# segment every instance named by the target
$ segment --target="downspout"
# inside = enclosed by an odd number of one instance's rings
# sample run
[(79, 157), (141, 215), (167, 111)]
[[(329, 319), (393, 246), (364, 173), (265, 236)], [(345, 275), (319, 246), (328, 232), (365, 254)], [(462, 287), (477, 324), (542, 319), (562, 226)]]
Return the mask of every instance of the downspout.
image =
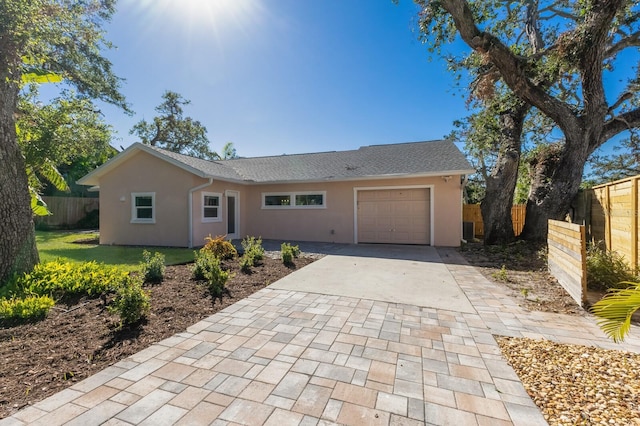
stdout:
[(193, 249), (193, 193), (199, 190), (211, 185), (213, 181), (213, 177), (210, 177), (208, 182), (197, 186), (190, 189), (188, 196), (188, 207), (189, 229), (189, 234), (188, 247)]

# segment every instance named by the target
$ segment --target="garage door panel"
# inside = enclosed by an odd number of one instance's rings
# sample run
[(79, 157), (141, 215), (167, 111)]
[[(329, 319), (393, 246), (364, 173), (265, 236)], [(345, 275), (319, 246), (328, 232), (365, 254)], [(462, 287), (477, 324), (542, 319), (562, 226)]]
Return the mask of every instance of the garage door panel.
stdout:
[(429, 189), (395, 189), (393, 190), (364, 190), (358, 191), (358, 241), (363, 242), (409, 244), (430, 244), (430, 208), (429, 204), (430, 198)]

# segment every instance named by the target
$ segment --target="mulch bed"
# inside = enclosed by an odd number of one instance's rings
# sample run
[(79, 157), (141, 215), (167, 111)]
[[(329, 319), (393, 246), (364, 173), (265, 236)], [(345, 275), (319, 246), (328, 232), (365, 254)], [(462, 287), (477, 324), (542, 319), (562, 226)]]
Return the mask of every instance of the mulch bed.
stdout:
[(485, 246), (479, 242), (465, 244), (460, 251), (467, 261), (478, 269), (489, 280), (502, 285), (509, 289), (512, 297), (524, 308), (531, 311), (538, 311), (569, 314), (582, 314), (584, 311), (548, 271), (546, 256), (546, 245), (519, 241), (518, 242), (503, 246)]
[(262, 265), (255, 267), (250, 275), (240, 272), (237, 262), (225, 262), (224, 267), (235, 274), (227, 283), (227, 292), (220, 298), (213, 299), (204, 285), (191, 279), (191, 265), (167, 266), (164, 282), (146, 286), (151, 292), (151, 311), (146, 320), (137, 327), (119, 329), (119, 318), (109, 313), (100, 299), (82, 299), (71, 305), (56, 305), (43, 321), (15, 326), (0, 323), (0, 419), (5, 417), (26, 406), (39, 401), (76, 383), (101, 370), (161, 340), (183, 331), (188, 327), (263, 288), (295, 270), (312, 262), (311, 258), (299, 258), (295, 260), (295, 267), (286, 267), (280, 260), (265, 257)]

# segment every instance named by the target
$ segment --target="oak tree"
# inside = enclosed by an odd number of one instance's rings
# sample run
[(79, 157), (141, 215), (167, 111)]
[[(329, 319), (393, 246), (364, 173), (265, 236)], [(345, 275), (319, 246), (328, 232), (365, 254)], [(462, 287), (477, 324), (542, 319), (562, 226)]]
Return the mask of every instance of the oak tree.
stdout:
[[(637, 93), (638, 67), (630, 73), (628, 67), (622, 70), (623, 88), (615, 93), (604, 82), (616, 68), (616, 60), (622, 52), (629, 52), (637, 62), (637, 47), (640, 43), (639, 7), (637, 2), (618, 0), (594, 0), (582, 2), (528, 0), (524, 4), (538, 11), (540, 21), (544, 21), (545, 25), (538, 40), (541, 46), (535, 54), (522, 54), (508, 42), (509, 31), (503, 32), (487, 24), (505, 20), (509, 15), (512, 7), (523, 3), (510, 1), (488, 2), (458, 0), (422, 1), (421, 21), (425, 32), (432, 28), (442, 28), (450, 41), (459, 33), (461, 39), (498, 72), (500, 78), (518, 98), (534, 107), (551, 119), (562, 133), (563, 140), (545, 152), (536, 166), (527, 206), (527, 217), (523, 233), (524, 239), (546, 239), (547, 219), (562, 219), (579, 189), (585, 163), (596, 149), (616, 135), (640, 126), (640, 112)], [(563, 91), (564, 85), (577, 82), (578, 91)]]
[(101, 53), (111, 45), (105, 40), (102, 25), (110, 19), (115, 9), (115, 0), (0, 0), (0, 237), (0, 283), (4, 282), (11, 274), (29, 271), (38, 261), (25, 161), (16, 139), (16, 113), (24, 76), (40, 71), (44, 74), (53, 73), (77, 90), (79, 95), (102, 100), (128, 109), (123, 96), (119, 91), (121, 80), (113, 73), (111, 64)]

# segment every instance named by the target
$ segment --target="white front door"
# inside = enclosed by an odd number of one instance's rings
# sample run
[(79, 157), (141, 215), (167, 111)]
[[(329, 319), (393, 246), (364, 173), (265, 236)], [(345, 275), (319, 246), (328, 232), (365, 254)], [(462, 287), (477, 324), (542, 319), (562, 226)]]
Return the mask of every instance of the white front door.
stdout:
[(240, 225), (239, 220), (240, 216), (239, 211), (239, 192), (227, 190), (225, 191), (226, 203), (226, 228), (227, 239), (238, 239), (240, 235), (240, 231), (239, 229)]

